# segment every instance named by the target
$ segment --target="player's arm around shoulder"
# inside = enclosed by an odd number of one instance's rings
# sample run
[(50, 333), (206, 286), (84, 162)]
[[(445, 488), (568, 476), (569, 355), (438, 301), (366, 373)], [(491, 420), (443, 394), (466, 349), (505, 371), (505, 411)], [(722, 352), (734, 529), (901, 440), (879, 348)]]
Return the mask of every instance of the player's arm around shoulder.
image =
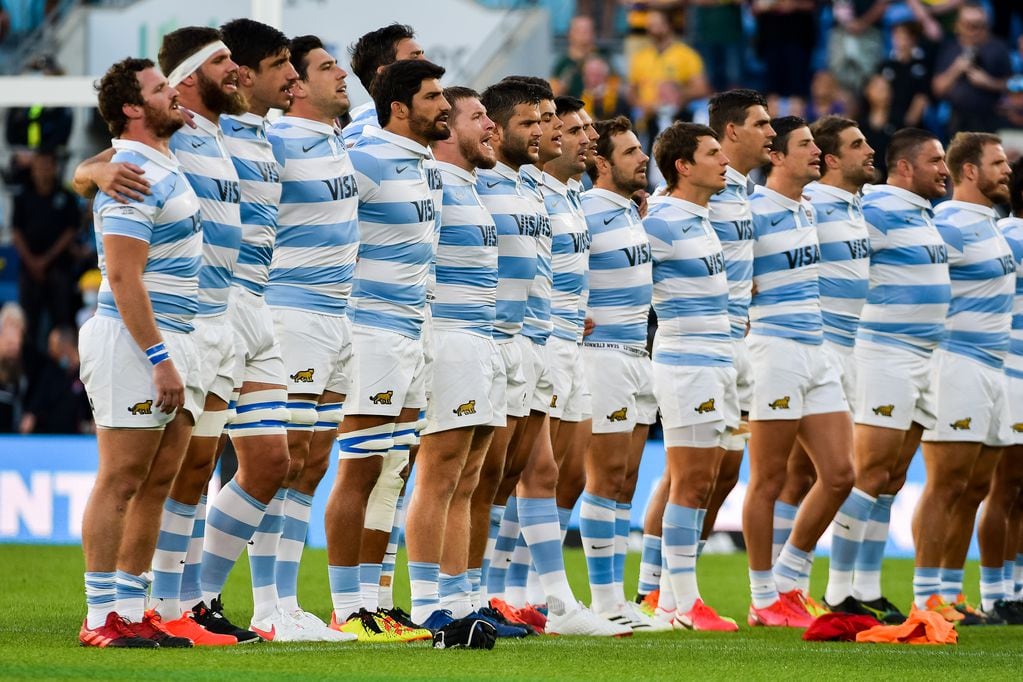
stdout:
[(71, 185), (74, 192), (86, 198), (92, 198), (98, 191), (106, 194), (118, 202), (126, 204), (132, 201), (140, 201), (150, 193), (150, 183), (144, 176), (145, 170), (134, 163), (112, 161), (116, 150), (109, 148), (82, 162), (76, 167)]

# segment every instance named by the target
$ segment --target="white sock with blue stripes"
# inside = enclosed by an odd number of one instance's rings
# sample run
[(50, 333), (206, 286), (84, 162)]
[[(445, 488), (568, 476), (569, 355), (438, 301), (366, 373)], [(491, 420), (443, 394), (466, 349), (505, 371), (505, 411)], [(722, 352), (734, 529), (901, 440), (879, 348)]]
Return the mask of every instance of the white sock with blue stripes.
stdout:
[(661, 537), (655, 535), (643, 534), (643, 546), (639, 573), (638, 594), (645, 595), (659, 589), (659, 585), (661, 573), (661, 560), (662, 544)]
[(794, 506), (779, 500), (775, 502), (773, 513), (772, 565), (776, 562), (791, 533), (798, 510), (798, 506)]
[(95, 629), (104, 625), (108, 614), (116, 610), (116, 572), (85, 572), (84, 578), (87, 609), (86, 628)]
[(146, 596), (150, 582), (146, 575), (134, 575), (118, 569), (115, 576), (116, 602), (116, 611), (122, 617), (132, 622), (141, 622), (145, 614)]
[(278, 603), (275, 564), (284, 523), (283, 509), (287, 492), (286, 488), (280, 488), (268, 504), (264, 515), (256, 532), (247, 546), (250, 566), (253, 598), (253, 620), (260, 620), (267, 617), (276, 610)]
[(307, 534), (311, 512), (312, 497), (289, 488), (286, 496), (283, 509), (284, 522), (278, 548), (277, 559), (275, 565), (275, 581), (280, 605), (285, 612), (290, 613), (300, 608), (297, 599), (297, 591), (298, 573)]
[(699, 510), (678, 505), (668, 502), (665, 507), (662, 524), (662, 553), (665, 558), (670, 574), (670, 580), (675, 597), (677, 610), (682, 613), (688, 613), (700, 597), (695, 570), (701, 528)]
[(408, 565), (410, 581), (411, 601), (411, 612), (412, 620), (418, 624), (423, 624), (439, 607), (439, 564), (430, 562), (415, 562), (409, 561)]
[(599, 613), (611, 611), (618, 602), (614, 582), (614, 563), (616, 548), (616, 512), (617, 504), (614, 500), (598, 496), (589, 492), (584, 492), (581, 498), (580, 515), (580, 532), (587, 564), (593, 610)]
[(207, 505), (207, 495), (202, 495), (197, 506), (190, 539), (183, 568), (180, 592), (180, 604), (182, 612), (188, 612), (203, 599), (199, 578), (205, 538), (205, 529)]
[(571, 610), (575, 607), (576, 602), (566, 576), (561, 544), (559, 519), (555, 498), (521, 498), (517, 500), (519, 521), (522, 533), (528, 546), (549, 604), (556, 614), (559, 607)]
[(185, 562), (193, 530), (197, 506), (184, 504), (169, 498), (165, 502), (161, 518), (160, 531), (152, 562), (153, 578), (151, 593), (155, 609), (165, 621), (175, 620), (181, 616), (180, 596)]
[(208, 514), (202, 562), (200, 569), (200, 582), (204, 601), (208, 604), (221, 593), (229, 573), (256, 532), (265, 513), (266, 506), (241, 489), (236, 479), (232, 479), (216, 496)]
[(614, 584), (617, 601), (622, 602), (626, 601), (624, 589), (624, 578), (626, 559), (628, 550), (629, 536), (631, 529), (631, 503), (616, 502), (615, 533), (614, 578)]
[(871, 511), (876, 501), (874, 497), (854, 487), (849, 496), (839, 509), (831, 525), (833, 533), (829, 569), (829, 576), (824, 600), (831, 605), (838, 605), (853, 594), (854, 569)]

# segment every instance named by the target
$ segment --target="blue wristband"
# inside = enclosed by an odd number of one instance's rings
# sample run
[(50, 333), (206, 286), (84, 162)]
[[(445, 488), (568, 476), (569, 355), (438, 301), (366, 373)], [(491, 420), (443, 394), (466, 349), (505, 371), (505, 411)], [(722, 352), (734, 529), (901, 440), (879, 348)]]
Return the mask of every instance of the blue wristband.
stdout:
[(162, 362), (171, 359), (164, 343), (160, 342), (145, 350), (145, 354), (154, 367)]

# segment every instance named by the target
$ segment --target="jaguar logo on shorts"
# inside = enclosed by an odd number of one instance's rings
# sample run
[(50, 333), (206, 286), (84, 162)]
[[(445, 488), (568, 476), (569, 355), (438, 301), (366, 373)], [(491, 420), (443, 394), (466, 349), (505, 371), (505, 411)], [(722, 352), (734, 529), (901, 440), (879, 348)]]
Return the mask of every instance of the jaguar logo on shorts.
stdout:
[(312, 383), (314, 379), (314, 375), (315, 369), (313, 368), (303, 370), (299, 371), (289, 377), (292, 382), (299, 383)]
[(1017, 422), (1019, 423), (1014, 423), (1011, 428), (1015, 432), (1019, 433), (1023, 433), (1023, 422)]
[(456, 416), (462, 416), (476, 414), (476, 400), (470, 400), (458, 406), (453, 412)]
[(694, 410), (701, 414), (716, 411), (715, 402), (715, 398), (711, 398), (699, 404)]
[(950, 423), (950, 427), (954, 430), (970, 430), (971, 426), (972, 418), (968, 417)]
[(370, 401), (377, 405), (392, 405), (393, 390), (389, 390), (369, 397)]
[(627, 420), (627, 407), (622, 407), (610, 413), (612, 414), (607, 415), (607, 419), (612, 422), (618, 422)]
[(876, 416), (891, 417), (893, 416), (894, 404), (888, 404), (886, 405), (880, 405), (871, 409)]
[(790, 409), (790, 396), (787, 395), (775, 400), (768, 405), (772, 410), (783, 409)]
[(145, 401), (137, 403), (126, 409), (133, 415), (151, 415), (152, 413), (153, 400), (150, 399)]
[(553, 394), (550, 403), (550, 408), (556, 408), (557, 406), (558, 394)]

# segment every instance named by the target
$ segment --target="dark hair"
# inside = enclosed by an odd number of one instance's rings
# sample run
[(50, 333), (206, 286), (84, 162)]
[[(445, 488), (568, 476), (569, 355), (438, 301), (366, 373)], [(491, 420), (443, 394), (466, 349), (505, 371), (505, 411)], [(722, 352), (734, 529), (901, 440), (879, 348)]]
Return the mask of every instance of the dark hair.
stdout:
[(560, 118), (563, 114), (574, 113), (580, 111), (585, 107), (585, 102), (577, 97), (567, 95), (559, 96), (554, 99), (556, 110), (556, 115)]
[(1013, 215), (1019, 216), (1023, 214), (1023, 156), (1012, 163), (1011, 167), (1010, 186), (1010, 205)]
[(821, 150), (820, 161), (820, 169), (822, 174), (826, 172), (827, 166), (825, 160), (826, 155), (840, 156), (839, 151), (840, 145), (839, 138), (842, 132), (850, 128), (858, 127), (856, 121), (844, 117), (833, 115), (828, 115), (817, 120), (809, 127), (816, 145)]
[(771, 150), (782, 153), (788, 153), (788, 142), (790, 134), (794, 131), (803, 127), (807, 127), (807, 123), (803, 118), (796, 116), (783, 116), (771, 120), (771, 126), (776, 131), (776, 136), (771, 143)]
[(486, 88), (481, 95), (481, 102), (486, 107), (488, 116), (498, 126), (502, 128), (506, 127), (513, 114), (515, 107), (521, 104), (537, 105), (541, 98), (536, 87), (522, 81), (507, 79)]
[(428, 61), (427, 60), (399, 60), (385, 67), (374, 80), (371, 92), (380, 126), (384, 127), (389, 123), (391, 116), (391, 103), (400, 102), (411, 108), (414, 96), (418, 93), (424, 80), (443, 77), (445, 69)]
[(904, 128), (894, 133), (889, 142), (886, 154), (886, 166), (890, 172), (894, 169), (898, 161), (903, 159), (913, 161), (922, 145), (930, 141), (939, 139), (932, 132), (918, 128)]
[(1002, 144), (1001, 138), (995, 134), (980, 132), (958, 132), (953, 138), (946, 151), (946, 164), (949, 169), (953, 182), (957, 184), (961, 181), (963, 168), (968, 163), (979, 167), (985, 146), (993, 144)]
[(50, 333), (56, 333), (62, 342), (66, 343), (73, 346), (77, 346), (78, 338), (78, 331), (75, 326), (66, 324), (60, 324), (53, 327)]
[[(595, 151), (596, 155), (603, 157), (610, 163), (613, 149), (613, 137), (628, 132), (632, 130), (631, 121), (626, 116), (620, 115), (618, 117), (593, 122), (594, 129), (599, 136), (596, 142)], [(596, 180), (597, 172), (596, 163), (586, 169), (591, 180)]]
[(705, 125), (687, 122), (676, 122), (662, 131), (657, 137), (653, 146), (653, 154), (657, 166), (666, 181), (668, 189), (673, 189), (677, 186), (679, 179), (675, 163), (679, 159), (692, 164), (695, 160), (695, 153), (699, 146), (700, 138), (708, 136), (718, 140), (718, 134), (711, 128)]
[(905, 20), (895, 24), (891, 28), (892, 33), (899, 28), (903, 29), (917, 42), (919, 42), (923, 35), (922, 27), (920, 23), (914, 20)]
[(511, 81), (517, 81), (529, 84), (535, 87), (538, 91), (539, 99), (544, 100), (554, 100), (555, 98), (553, 91), (549, 82), (545, 79), (533, 76), (524, 76), (515, 75), (506, 77), (500, 82)]
[(452, 112), (451, 116), (453, 119), (456, 107), (456, 103), (464, 99), (480, 99), (480, 94), (471, 88), (463, 86), (451, 86), (444, 88), (443, 93), (444, 97), (452, 107)]
[(98, 92), (98, 108), (113, 137), (120, 137), (126, 128), (128, 120), (123, 111), (123, 104), (145, 105), (138, 76), (141, 71), (156, 66), (152, 60), (141, 58), (127, 58), (112, 65), (100, 80), (96, 87)]
[(289, 41), (285, 34), (273, 27), (247, 18), (239, 18), (224, 24), (220, 29), (225, 43), (231, 51), (232, 60), (240, 66), (244, 66), (257, 71), (262, 60), (279, 54), (289, 48)]
[(307, 57), (310, 52), (316, 49), (324, 48), (324, 44), (320, 38), (314, 35), (305, 35), (293, 38), (290, 42), (289, 48), (290, 52), (290, 62), (297, 72), (300, 79), (304, 81), (308, 80), (308, 61)]
[(709, 99), (709, 126), (720, 135), (724, 134), (727, 124), (741, 125), (745, 123), (749, 108), (760, 105), (767, 109), (767, 101), (761, 93), (752, 89), (734, 89), (729, 91), (716, 94)]
[(189, 57), (206, 45), (222, 39), (221, 33), (217, 28), (196, 26), (190, 26), (181, 28), (164, 35), (158, 55), (158, 61), (161, 71), (165, 74), (169, 74)]
[(369, 91), (380, 67), (391, 64), (396, 60), (397, 52), (397, 44), (402, 40), (414, 38), (414, 31), (411, 26), (395, 22), (389, 25), (367, 33), (362, 36), (348, 48), (351, 69), (366, 90)]

